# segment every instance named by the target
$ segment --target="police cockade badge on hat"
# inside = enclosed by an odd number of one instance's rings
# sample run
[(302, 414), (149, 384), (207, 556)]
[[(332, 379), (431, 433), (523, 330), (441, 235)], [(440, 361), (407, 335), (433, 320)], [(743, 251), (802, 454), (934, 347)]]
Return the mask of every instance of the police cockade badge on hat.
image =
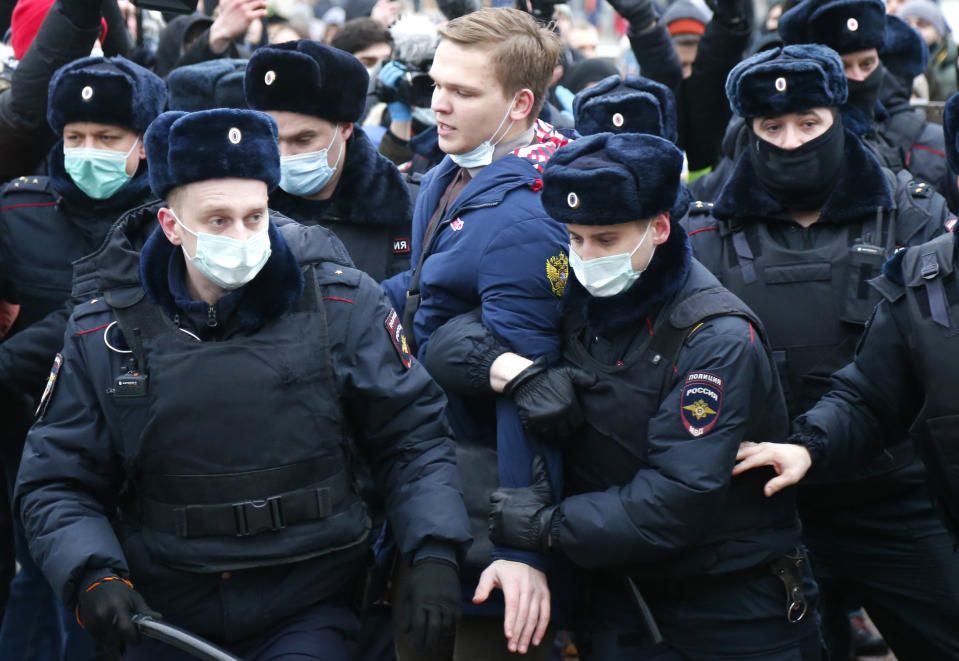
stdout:
[(567, 197), (567, 203), (569, 207), (575, 209), (579, 207), (580, 203), (578, 196), (575, 192), (570, 192)]
[(624, 118), (622, 113), (617, 112), (612, 115), (612, 123), (615, 127), (619, 128), (623, 126), (624, 122)]
[(859, 24), (857, 19), (853, 17), (849, 17), (846, 24), (847, 29), (851, 32), (855, 32), (859, 29)]
[(785, 77), (778, 77), (775, 81), (775, 89), (780, 93), (785, 93), (787, 86), (787, 82)]
[(239, 144), (242, 139), (242, 134), (240, 130), (235, 127), (231, 127), (228, 132), (228, 137), (229, 141), (233, 144)]
[(81, 99), (84, 101), (89, 101), (93, 96), (93, 88), (89, 85), (82, 88), (81, 93)]
[(265, 73), (264, 79), (264, 83), (268, 86), (272, 85), (276, 78), (276, 74), (274, 70), (270, 70)]

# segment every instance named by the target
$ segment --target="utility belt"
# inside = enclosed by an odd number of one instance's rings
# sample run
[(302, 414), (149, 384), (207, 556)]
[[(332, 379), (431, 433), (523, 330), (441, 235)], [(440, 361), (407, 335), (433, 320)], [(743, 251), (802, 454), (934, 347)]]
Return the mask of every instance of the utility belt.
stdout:
[(665, 581), (643, 581), (639, 585), (643, 595), (653, 601), (668, 601), (694, 599), (707, 593), (740, 585), (765, 577), (774, 576), (782, 582), (785, 592), (785, 617), (789, 623), (796, 624), (802, 621), (810, 608), (803, 590), (804, 569), (807, 562), (804, 551), (796, 549), (770, 562), (726, 573)]
[(338, 505), (353, 495), (345, 472), (340, 472), (309, 487), (285, 492), (259, 499), (252, 499), (228, 503), (202, 504), (177, 504), (163, 503), (144, 497), (140, 498), (141, 517), (145, 526), (160, 532), (171, 533), (183, 538), (195, 538), (213, 536), (226, 536), (247, 537), (265, 532), (281, 530), (288, 525), (328, 518), (336, 511)]

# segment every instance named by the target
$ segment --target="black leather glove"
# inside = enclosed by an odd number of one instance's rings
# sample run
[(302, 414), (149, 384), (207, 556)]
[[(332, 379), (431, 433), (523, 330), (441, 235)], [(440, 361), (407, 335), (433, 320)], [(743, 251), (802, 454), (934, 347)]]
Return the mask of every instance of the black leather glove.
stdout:
[(625, 19), (629, 22), (630, 26), (637, 30), (642, 31), (648, 29), (656, 19), (656, 14), (652, 0), (608, 0), (610, 5)]
[(743, 22), (746, 16), (746, 11), (745, 0), (706, 0), (706, 3), (714, 13), (715, 18), (723, 25), (731, 28), (740, 26)]
[(569, 366), (547, 367), (544, 359), (540, 358), (508, 382), (504, 388), (504, 393), (512, 397), (517, 407), (519, 417), (524, 427), (545, 440), (560, 441), (570, 437), (575, 430), (583, 426), (584, 420), (576, 395), (576, 388), (589, 388), (597, 382), (596, 376), (580, 368)]
[(130, 582), (115, 576), (110, 576), (99, 580), (79, 591), (77, 599), (77, 618), (83, 627), (100, 643), (105, 647), (115, 651), (122, 649), (124, 645), (139, 643), (139, 635), (136, 627), (131, 618), (136, 613), (159, 619), (163, 618), (160, 614), (150, 609), (142, 597), (134, 589)]
[(414, 646), (424, 652), (434, 649), (441, 639), (452, 637), (461, 616), (461, 589), (457, 568), (447, 561), (431, 558), (427, 558), (417, 563), (412, 567), (403, 597), (406, 603), (406, 620), (403, 624), (404, 631), (410, 634)]
[(542, 456), (535, 456), (532, 463), (532, 479), (530, 487), (516, 488), (499, 488), (491, 494), (490, 531), (490, 538), (495, 544), (508, 547), (543, 552), (547, 552), (550, 546), (549, 541), (553, 518), (558, 508), (554, 499), (545, 460)]

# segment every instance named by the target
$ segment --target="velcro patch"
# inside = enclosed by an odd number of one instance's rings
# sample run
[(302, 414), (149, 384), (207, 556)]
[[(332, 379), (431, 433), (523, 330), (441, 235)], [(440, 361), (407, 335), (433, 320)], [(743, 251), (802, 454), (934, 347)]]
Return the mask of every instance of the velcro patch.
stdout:
[(716, 375), (706, 372), (691, 372), (687, 374), (683, 388), (680, 405), (680, 413), (683, 424), (687, 431), (694, 437), (699, 437), (709, 432), (715, 424), (720, 414), (723, 394), (723, 380)]
[(393, 254), (407, 254), (411, 252), (410, 243), (409, 238), (394, 238), (393, 241)]
[(385, 320), (385, 327), (392, 342), (405, 368), (410, 369), (412, 362), (412, 357), (399, 316), (396, 311), (391, 309)]
[(42, 418), (46, 411), (52, 398), (53, 393), (58, 375), (60, 369), (63, 361), (61, 353), (57, 353), (52, 366), (38, 407), (34, 415), (38, 419)]

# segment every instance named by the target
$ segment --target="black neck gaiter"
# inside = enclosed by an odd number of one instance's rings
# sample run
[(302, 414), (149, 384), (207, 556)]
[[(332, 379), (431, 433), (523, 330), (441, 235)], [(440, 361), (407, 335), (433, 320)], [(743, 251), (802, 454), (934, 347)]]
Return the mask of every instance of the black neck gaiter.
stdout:
[(840, 116), (836, 114), (833, 123), (825, 133), (794, 149), (782, 149), (753, 134), (749, 152), (751, 165), (764, 189), (787, 209), (805, 211), (820, 209), (834, 188), (843, 163), (844, 143), (844, 133)]
[(878, 66), (864, 81), (847, 79), (848, 91), (847, 103), (854, 105), (864, 112), (871, 122), (875, 116), (877, 103), (880, 96), (884, 75), (884, 70), (882, 66)]

